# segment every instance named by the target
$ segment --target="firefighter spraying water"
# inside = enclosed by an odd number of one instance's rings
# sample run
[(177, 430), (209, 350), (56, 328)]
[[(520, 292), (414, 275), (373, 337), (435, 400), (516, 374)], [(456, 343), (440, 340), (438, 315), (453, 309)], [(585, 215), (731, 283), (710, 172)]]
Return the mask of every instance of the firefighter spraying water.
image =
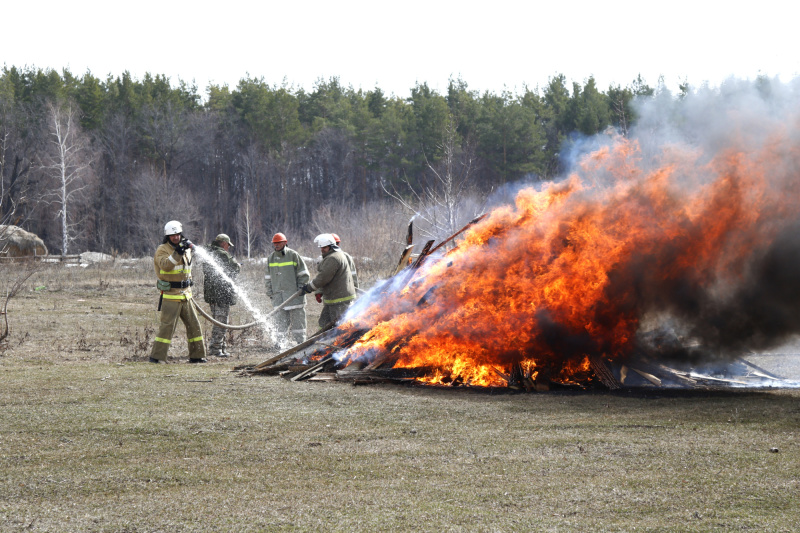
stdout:
[[(172, 338), (179, 319), (183, 322), (186, 329), (189, 346), (189, 362), (196, 363), (207, 362), (202, 330), (196, 312), (198, 312), (214, 324), (225, 329), (244, 329), (258, 325), (271, 338), (275, 338), (275, 329), (270, 320), (272, 315), (282, 309), (289, 300), (303, 291), (299, 290), (284, 302), (265, 315), (255, 306), (247, 294), (225, 271), (222, 265), (204, 248), (193, 243), (183, 235), (183, 227), (179, 221), (170, 221), (165, 225), (163, 242), (156, 251), (154, 258), (154, 265), (157, 278), (157, 287), (161, 293), (159, 298), (160, 326), (155, 338), (149, 362), (154, 363), (165, 362)], [(194, 283), (190, 274), (195, 255), (199, 256), (205, 264), (209, 265), (217, 276), (231, 287), (236, 296), (256, 320), (246, 324), (234, 326), (217, 321), (200, 307), (194, 299), (191, 290)]]

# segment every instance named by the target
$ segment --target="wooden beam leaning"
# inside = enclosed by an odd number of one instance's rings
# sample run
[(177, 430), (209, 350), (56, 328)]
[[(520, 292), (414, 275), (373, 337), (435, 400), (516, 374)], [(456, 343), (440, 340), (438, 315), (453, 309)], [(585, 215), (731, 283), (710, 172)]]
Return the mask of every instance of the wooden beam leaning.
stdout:
[(319, 363), (296, 375), (291, 378), (290, 377), (290, 381), (298, 381), (303, 379), (324, 366), (329, 362), (333, 360), (333, 356), (328, 356), (323, 358)]
[(415, 270), (419, 268), (431, 251), (432, 246), (435, 241), (430, 239), (425, 245), (419, 256), (417, 258), (412, 264), (411, 267), (412, 270)]
[(413, 251), (414, 245), (412, 244), (407, 245), (402, 254), (399, 262), (395, 270), (392, 275), (393, 276), (397, 274), (409, 265), (411, 255)]
[(620, 389), (621, 385), (609, 368), (602, 357), (595, 355), (591, 355), (589, 358), (590, 365), (595, 374), (605, 386), (612, 390)]
[(277, 362), (306, 348), (316, 343), (319, 338), (325, 333), (334, 327), (336, 323), (330, 323), (323, 328), (307, 340), (284, 351), (277, 355), (258, 364), (249, 370), (252, 372), (258, 372), (272, 364)]
[(744, 364), (749, 367), (763, 374), (769, 378), (777, 380), (785, 380), (786, 378), (779, 377), (763, 368), (754, 364), (747, 360), (742, 357), (737, 358)]
[(429, 252), (429, 254), (432, 254), (444, 245), (451, 241), (470, 227), (475, 224), (476, 224), (486, 217), (489, 214), (485, 214), (480, 215), (472, 220), (466, 225), (458, 231), (440, 243)]

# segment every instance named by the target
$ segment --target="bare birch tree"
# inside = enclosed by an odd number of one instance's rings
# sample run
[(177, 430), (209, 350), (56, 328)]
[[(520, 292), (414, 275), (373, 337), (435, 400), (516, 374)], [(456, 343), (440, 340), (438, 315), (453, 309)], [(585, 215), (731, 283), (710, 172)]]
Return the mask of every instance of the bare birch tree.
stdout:
[(75, 237), (75, 229), (81, 220), (74, 220), (72, 202), (80, 197), (87, 186), (92, 162), (87, 140), (80, 130), (76, 107), (69, 103), (49, 102), (47, 107), (48, 111), (48, 127), (50, 135), (50, 149), (44, 154), (42, 168), (56, 181), (56, 189), (52, 194), (54, 201), (59, 207), (56, 215), (59, 219), (61, 238), (61, 255), (67, 255), (69, 244)]
[(451, 114), (445, 125), (441, 144), (443, 156), (435, 165), (426, 159), (429, 180), (415, 187), (408, 179), (403, 179), (410, 194), (405, 196), (394, 187), (390, 189), (382, 182), (384, 191), (410, 213), (415, 215), (426, 224), (419, 226), (420, 233), (432, 239), (443, 239), (457, 231), (465, 221), (475, 217), (483, 207), (471, 202), (468, 196), (476, 159), (473, 148), (468, 144), (463, 149), (458, 142), (457, 124)]
[(263, 233), (258, 217), (258, 211), (255, 207), (251, 194), (248, 190), (244, 195), (243, 201), (240, 205), (236, 215), (236, 227), (240, 242), (245, 243), (239, 245), (244, 247), (247, 259), (251, 259), (251, 254), (254, 249), (256, 243)]

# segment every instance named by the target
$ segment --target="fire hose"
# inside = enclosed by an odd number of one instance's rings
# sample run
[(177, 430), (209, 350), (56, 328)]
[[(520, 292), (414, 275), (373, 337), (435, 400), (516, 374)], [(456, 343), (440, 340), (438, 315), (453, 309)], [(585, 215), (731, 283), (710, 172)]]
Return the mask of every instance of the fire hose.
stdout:
[(257, 320), (250, 323), (239, 325), (233, 325), (225, 324), (216, 320), (200, 307), (193, 297), (191, 300), (196, 309), (200, 312), (201, 315), (214, 324), (225, 329), (236, 330), (246, 329), (255, 325), (260, 322), (264, 321), (286, 306), (290, 301), (304, 292), (303, 289), (299, 289), (296, 293), (292, 294), (288, 299), (264, 316), (262, 320)]

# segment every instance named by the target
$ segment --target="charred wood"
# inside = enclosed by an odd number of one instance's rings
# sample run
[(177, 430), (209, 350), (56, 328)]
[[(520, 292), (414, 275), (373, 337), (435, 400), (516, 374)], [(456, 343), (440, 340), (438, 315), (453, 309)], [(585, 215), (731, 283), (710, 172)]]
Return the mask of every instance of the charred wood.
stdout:
[(609, 368), (604, 359), (596, 355), (593, 355), (589, 357), (590, 366), (595, 374), (605, 386), (611, 390), (621, 389), (621, 385)]

